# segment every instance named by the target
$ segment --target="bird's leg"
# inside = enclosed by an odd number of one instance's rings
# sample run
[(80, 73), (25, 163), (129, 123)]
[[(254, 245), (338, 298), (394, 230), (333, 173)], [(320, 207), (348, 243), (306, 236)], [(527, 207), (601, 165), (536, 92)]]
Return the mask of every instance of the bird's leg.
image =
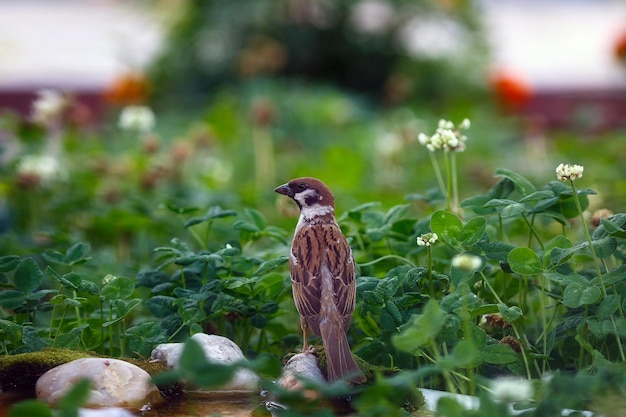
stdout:
[(302, 316), (301, 319), (301, 327), (303, 335), (303, 346), (302, 351), (304, 354), (307, 350), (307, 326), (308, 328), (306, 321)]

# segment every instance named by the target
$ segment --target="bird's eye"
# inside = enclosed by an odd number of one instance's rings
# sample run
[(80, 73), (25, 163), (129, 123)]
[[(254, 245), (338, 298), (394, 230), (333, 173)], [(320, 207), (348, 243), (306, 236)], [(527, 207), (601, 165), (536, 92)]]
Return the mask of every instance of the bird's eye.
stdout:
[(298, 183), (297, 186), (298, 190), (301, 191), (305, 190), (307, 187), (305, 183)]

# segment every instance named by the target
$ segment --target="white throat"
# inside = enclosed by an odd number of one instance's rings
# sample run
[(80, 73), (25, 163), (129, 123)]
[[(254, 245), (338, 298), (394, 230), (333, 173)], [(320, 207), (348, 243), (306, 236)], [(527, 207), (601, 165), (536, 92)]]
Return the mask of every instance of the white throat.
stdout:
[(302, 206), (301, 213), (300, 217), (305, 220), (309, 220), (329, 214), (334, 212), (333, 206), (315, 204), (311, 206)]

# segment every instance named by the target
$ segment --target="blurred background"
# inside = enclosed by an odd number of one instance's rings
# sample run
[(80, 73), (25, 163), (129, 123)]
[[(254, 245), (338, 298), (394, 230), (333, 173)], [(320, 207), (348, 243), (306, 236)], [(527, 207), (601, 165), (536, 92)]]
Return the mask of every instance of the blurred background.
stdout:
[[(275, 222), (293, 207), (278, 204), (272, 188), (296, 176), (318, 176), (328, 183), (338, 196), (339, 212), (373, 199), (388, 207), (405, 202), (408, 194), (422, 216), (433, 209), (419, 198), (430, 194), (437, 184), (427, 150), (416, 141), (419, 133), (433, 134), (439, 119), (471, 120), (466, 151), (457, 156), (461, 199), (486, 191), (497, 179), (492, 175), (499, 166), (514, 170), (540, 185), (555, 179), (554, 169), (561, 162), (585, 165), (584, 186), (598, 191), (590, 208), (624, 211), (626, 192), (626, 5), (622, 0), (258, 0), (201, 1), (181, 0), (147, 1), (83, 0), (3, 0), (0, 5), (0, 167), (4, 217), (2, 228), (18, 243), (27, 231), (34, 245), (56, 239), (137, 240), (137, 231), (158, 220), (157, 207), (254, 206)], [(121, 113), (130, 106), (147, 106), (155, 119), (137, 130), (117, 123)], [(39, 103), (42, 88), (60, 94), (59, 106)], [(37, 160), (29, 165), (23, 161), (32, 156), (53, 156), (54, 162)], [(163, 226), (163, 237), (178, 233)], [(48, 110), (42, 121), (35, 110)]]

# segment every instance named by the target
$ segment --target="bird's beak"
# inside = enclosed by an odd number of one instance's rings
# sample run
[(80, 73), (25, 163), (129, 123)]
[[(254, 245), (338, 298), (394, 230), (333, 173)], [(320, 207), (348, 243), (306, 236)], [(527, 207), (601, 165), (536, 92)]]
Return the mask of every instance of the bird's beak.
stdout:
[(292, 198), (294, 197), (294, 193), (288, 183), (286, 184), (284, 184), (274, 189), (274, 191), (280, 194), (282, 194)]

